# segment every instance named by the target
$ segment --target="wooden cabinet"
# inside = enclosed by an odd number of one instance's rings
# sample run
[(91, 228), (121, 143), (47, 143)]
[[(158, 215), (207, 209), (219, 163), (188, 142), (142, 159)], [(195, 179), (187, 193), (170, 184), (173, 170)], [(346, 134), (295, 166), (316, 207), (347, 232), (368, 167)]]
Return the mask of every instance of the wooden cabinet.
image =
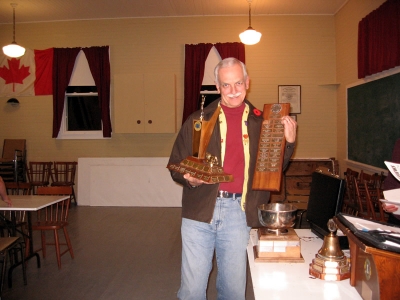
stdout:
[(271, 193), (271, 202), (283, 202), (290, 203), (301, 209), (306, 209), (309, 196), (312, 177), (312, 173), (319, 167), (324, 167), (329, 169), (333, 173), (338, 173), (338, 162), (333, 158), (328, 158), (326, 159), (291, 159), (287, 168), (284, 173), (280, 192)]
[(118, 74), (114, 75), (114, 129), (115, 133), (176, 133), (176, 115), (175, 78), (174, 74), (166, 74), (158, 73), (156, 74)]

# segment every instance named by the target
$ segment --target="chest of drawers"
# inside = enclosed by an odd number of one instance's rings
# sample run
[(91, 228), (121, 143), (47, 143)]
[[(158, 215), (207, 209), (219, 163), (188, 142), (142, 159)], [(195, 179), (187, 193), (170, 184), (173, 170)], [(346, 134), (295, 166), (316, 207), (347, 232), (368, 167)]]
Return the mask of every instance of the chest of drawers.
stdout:
[(299, 209), (306, 209), (309, 197), (312, 174), (318, 167), (328, 168), (332, 173), (336, 174), (339, 172), (338, 161), (333, 158), (321, 158), (315, 159), (309, 158), (311, 159), (291, 159), (287, 168), (284, 173), (280, 192), (271, 193), (271, 202), (284, 202), (293, 204)]

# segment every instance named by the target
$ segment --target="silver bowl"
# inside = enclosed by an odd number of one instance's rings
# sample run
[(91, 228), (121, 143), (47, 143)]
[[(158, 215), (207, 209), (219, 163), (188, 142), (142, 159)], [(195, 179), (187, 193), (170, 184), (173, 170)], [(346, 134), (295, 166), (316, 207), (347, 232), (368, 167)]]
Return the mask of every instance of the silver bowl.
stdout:
[(265, 227), (271, 230), (275, 230), (283, 233), (288, 231), (284, 229), (294, 226), (296, 218), (297, 208), (296, 206), (290, 204), (274, 203), (264, 204), (258, 206), (258, 214), (260, 223)]

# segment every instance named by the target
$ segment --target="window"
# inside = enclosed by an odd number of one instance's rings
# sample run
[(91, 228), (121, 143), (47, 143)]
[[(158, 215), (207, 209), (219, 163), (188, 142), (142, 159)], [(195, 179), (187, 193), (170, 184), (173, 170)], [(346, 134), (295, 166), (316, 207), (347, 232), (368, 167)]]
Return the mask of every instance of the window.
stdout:
[(202, 96), (206, 96), (205, 97), (204, 109), (206, 107), (212, 102), (220, 97), (220, 95), (215, 85), (202, 85), (200, 93), (198, 105), (198, 109), (200, 109), (201, 108)]
[(66, 91), (61, 126), (57, 139), (104, 139), (102, 129), (101, 115), (97, 90), (86, 57), (82, 51), (80, 51), (77, 57), (70, 81)]
[(63, 139), (94, 139), (103, 138), (102, 129), (101, 115), (97, 90), (96, 86), (71, 86), (67, 88), (66, 93), (64, 111), (59, 137)]

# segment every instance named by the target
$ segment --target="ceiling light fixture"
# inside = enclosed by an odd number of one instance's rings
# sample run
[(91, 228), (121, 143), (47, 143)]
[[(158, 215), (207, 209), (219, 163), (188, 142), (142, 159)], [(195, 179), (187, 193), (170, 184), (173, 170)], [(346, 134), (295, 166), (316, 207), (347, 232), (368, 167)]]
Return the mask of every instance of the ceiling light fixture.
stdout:
[(17, 5), (16, 3), (11, 3), (11, 5), (13, 9), (13, 42), (10, 44), (3, 47), (3, 53), (7, 56), (15, 58), (22, 56), (25, 52), (25, 48), (18, 45), (15, 41), (15, 9)]
[(249, 26), (246, 31), (242, 32), (239, 36), (242, 43), (248, 45), (252, 45), (256, 44), (260, 41), (262, 34), (259, 32), (258, 32), (251, 27), (251, 4), (252, 0), (247, 0), (249, 4)]

